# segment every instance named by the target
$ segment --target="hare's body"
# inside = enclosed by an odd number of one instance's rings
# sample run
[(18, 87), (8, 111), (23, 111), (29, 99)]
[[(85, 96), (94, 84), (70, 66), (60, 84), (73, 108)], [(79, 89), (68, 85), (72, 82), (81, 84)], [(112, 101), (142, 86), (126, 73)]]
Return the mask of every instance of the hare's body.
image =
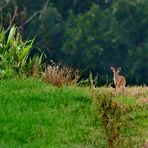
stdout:
[(113, 72), (113, 77), (115, 88), (120, 88), (124, 89), (126, 84), (126, 80), (124, 76), (119, 75), (119, 73), (121, 69), (122, 68), (117, 68), (117, 72), (115, 69), (116, 68), (111, 67), (111, 69)]
[(114, 76), (113, 81), (114, 79), (114, 83), (116, 88), (125, 87), (126, 83), (125, 77), (120, 75), (116, 76)]

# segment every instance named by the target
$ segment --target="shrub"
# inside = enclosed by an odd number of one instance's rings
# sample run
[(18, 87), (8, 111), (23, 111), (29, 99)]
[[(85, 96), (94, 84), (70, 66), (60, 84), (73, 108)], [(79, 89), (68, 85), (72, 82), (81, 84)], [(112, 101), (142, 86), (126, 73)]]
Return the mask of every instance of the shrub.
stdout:
[(49, 65), (46, 70), (43, 76), (43, 80), (48, 83), (50, 83), (56, 86), (61, 87), (65, 85), (69, 85), (76, 84), (80, 77), (80, 72), (77, 68), (76, 70), (69, 67), (64, 66), (61, 68), (56, 65), (55, 66)]
[(39, 67), (39, 65), (41, 66), (42, 55), (41, 57), (37, 56), (29, 60), (29, 56), (32, 46), (34, 40), (26, 41), (22, 41), (21, 35), (20, 34), (15, 26), (13, 26), (10, 30), (10, 31), (7, 38), (7, 32), (3, 30), (0, 31), (0, 79), (9, 78), (13, 77), (14, 76), (25, 74), (28, 74), (28, 70), (29, 72), (33, 67), (33, 65), (35, 65)]

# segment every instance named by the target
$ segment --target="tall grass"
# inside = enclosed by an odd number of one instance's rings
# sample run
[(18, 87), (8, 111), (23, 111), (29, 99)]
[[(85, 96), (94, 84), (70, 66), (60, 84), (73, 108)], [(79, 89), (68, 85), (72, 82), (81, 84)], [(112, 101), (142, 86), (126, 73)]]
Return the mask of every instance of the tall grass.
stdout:
[(51, 66), (53, 65), (48, 65), (48, 66), (43, 76), (43, 80), (48, 83), (50, 83), (56, 86), (61, 87), (67, 85), (69, 85), (76, 84), (80, 77), (80, 73), (79, 70), (76, 70), (69, 67), (63, 66), (61, 68), (57, 66), (59, 65)]
[[(8, 36), (7, 33), (5, 30), (0, 30), (0, 79), (13, 77), (17, 75), (21, 75), (25, 73), (27, 73), (32, 69), (33, 61), (31, 58), (29, 63), (27, 62), (29, 57), (29, 56), (33, 43), (34, 40), (27, 41), (23, 41), (21, 37), (21, 35), (15, 26), (11, 27)], [(37, 62), (40, 64), (42, 63), (38, 60), (34, 60), (34, 66)]]
[(120, 94), (117, 92), (113, 92), (112, 89), (104, 88), (99, 88), (92, 92), (94, 108), (95, 108), (95, 116), (99, 118), (101, 122), (102, 127), (106, 129), (106, 135), (108, 138), (108, 145), (112, 147), (119, 148), (117, 147), (127, 148), (125, 147), (133, 148), (133, 144), (135, 148), (141, 147), (147, 143), (148, 133), (148, 120), (147, 115), (148, 105), (145, 100), (144, 102), (143, 100), (144, 98), (148, 100), (148, 91), (147, 87), (136, 87), (132, 88), (126, 88), (126, 93), (124, 94)]

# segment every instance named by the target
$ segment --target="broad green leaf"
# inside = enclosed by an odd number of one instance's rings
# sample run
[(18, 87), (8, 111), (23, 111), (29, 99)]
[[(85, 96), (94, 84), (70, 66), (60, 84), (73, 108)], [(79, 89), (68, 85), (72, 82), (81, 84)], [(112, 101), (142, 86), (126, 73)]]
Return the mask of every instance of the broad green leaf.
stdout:
[(16, 32), (16, 27), (14, 25), (10, 30), (9, 37), (8, 35), (7, 45), (8, 45), (11, 43), (9, 42), (13, 42)]

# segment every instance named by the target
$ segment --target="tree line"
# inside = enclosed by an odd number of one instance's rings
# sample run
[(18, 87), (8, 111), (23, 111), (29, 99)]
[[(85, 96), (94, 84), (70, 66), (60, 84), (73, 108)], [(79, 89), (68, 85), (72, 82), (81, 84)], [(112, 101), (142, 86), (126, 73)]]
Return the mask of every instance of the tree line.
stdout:
[(82, 69), (83, 73), (83, 77), (88, 77), (90, 70), (94, 75), (98, 75), (99, 83), (110, 83), (112, 78), (112, 73), (110, 69), (111, 66), (118, 67), (122, 67), (122, 73), (127, 79), (127, 84), (148, 84), (148, 28), (147, 30), (148, 22), (148, 0), (82, 0), (84, 1), (76, 0), (38, 0), (34, 1), (26, 0), (1, 0), (0, 5), (0, 29), (4, 28), (9, 31), (11, 26), (16, 25), (22, 33), (24, 39), (30, 39), (35, 38), (34, 46), (43, 50), (46, 54), (47, 60), (51, 59), (56, 62), (61, 62), (70, 66)]

